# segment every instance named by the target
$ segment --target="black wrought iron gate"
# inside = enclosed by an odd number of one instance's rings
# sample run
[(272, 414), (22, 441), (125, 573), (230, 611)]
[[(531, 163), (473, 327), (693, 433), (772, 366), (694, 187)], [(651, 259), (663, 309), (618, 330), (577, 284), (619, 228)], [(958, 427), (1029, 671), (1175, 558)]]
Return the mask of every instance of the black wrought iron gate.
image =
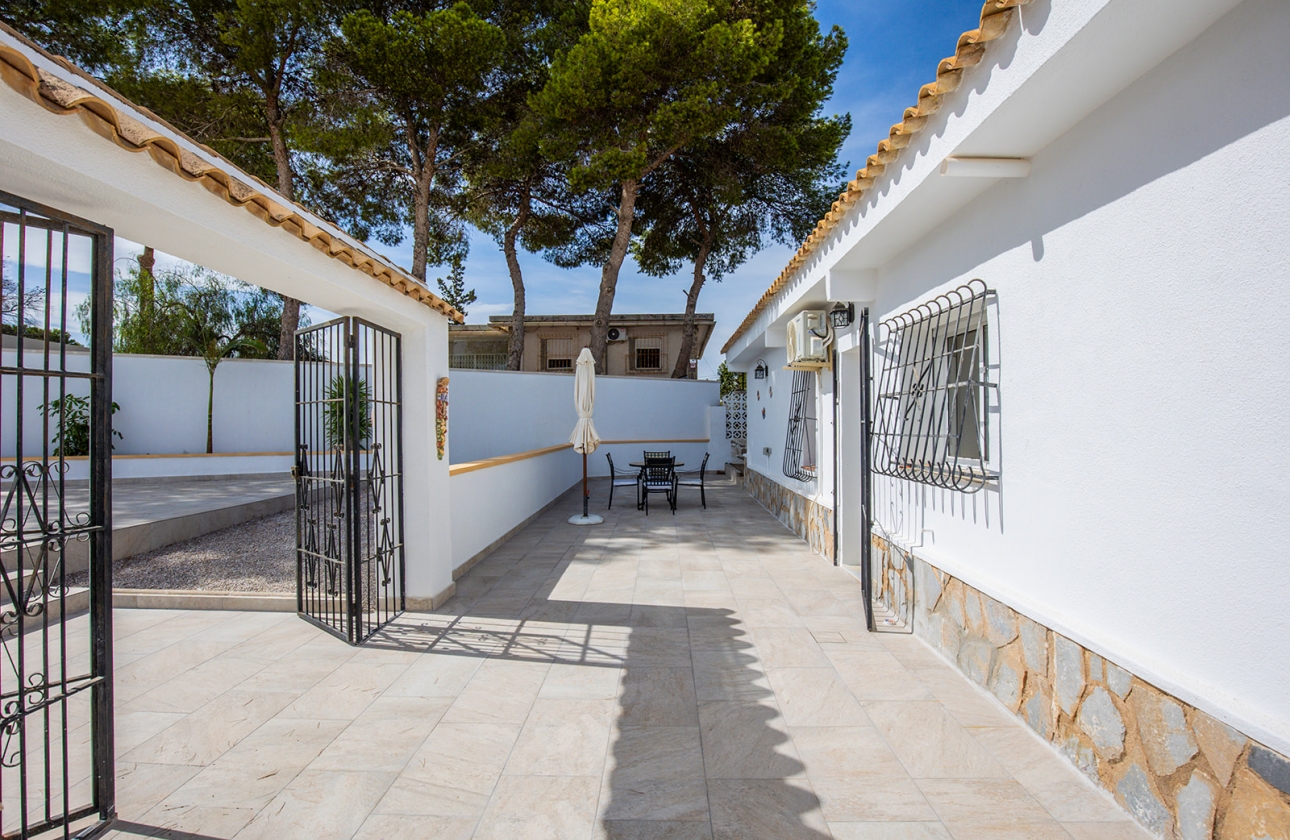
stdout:
[(298, 610), (302, 616), (354, 644), (360, 643), (403, 610), (405, 604), (401, 412), (401, 336), (358, 318), (346, 317), (297, 331), (295, 349), (296, 447)]
[(4, 838), (91, 836), (101, 830), (115, 814), (111, 622), (111, 388), (113, 231), (0, 192), (0, 556), (4, 585), (0, 598), (0, 788)]

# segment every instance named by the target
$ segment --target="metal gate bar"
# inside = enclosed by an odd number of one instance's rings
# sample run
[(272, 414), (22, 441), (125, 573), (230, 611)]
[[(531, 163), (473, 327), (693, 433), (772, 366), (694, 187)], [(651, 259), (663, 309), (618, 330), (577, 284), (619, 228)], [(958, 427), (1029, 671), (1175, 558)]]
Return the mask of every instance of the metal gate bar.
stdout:
[(401, 336), (360, 318), (344, 317), (296, 332), (296, 442), (298, 610), (303, 617), (356, 645), (364, 641), (403, 610), (405, 604), (401, 425)]
[[(111, 472), (112, 230), (0, 192), (0, 333), (4, 346), (0, 363), (0, 540), (0, 648), (0, 793), (4, 838), (43, 836), (86, 837), (101, 831), (115, 814), (111, 623)], [(70, 617), (69, 563), (85, 553), (66, 550), (79, 541), (88, 547), (89, 614)], [(89, 336), (77, 342), (69, 315), (89, 324)], [(87, 456), (85, 477), (68, 477), (77, 456)]]

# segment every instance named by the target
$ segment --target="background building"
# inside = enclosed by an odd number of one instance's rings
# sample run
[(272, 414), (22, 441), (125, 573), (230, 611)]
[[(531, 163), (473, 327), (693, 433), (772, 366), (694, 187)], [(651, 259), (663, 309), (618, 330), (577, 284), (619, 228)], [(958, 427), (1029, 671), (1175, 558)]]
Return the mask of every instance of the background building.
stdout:
[[(670, 377), (681, 349), (685, 318), (684, 314), (630, 314), (612, 316), (608, 354), (608, 370), (600, 374)], [(589, 342), (593, 315), (544, 315), (525, 317), (525, 349), (522, 370), (572, 373), (577, 355)], [(450, 332), (450, 361), (453, 368), (496, 370), (505, 369), (511, 316), (492, 316), (488, 325), (455, 325)], [(692, 360), (702, 357), (715, 325), (713, 313), (696, 314), (696, 337)], [(696, 378), (696, 365), (691, 361), (688, 378)]]

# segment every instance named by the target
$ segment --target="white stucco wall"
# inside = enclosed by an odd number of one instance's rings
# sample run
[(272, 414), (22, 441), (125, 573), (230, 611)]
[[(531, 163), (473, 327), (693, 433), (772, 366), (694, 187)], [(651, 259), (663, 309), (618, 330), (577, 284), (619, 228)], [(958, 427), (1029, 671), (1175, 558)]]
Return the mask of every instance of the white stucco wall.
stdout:
[(748, 429), (746, 466), (794, 492), (827, 507), (832, 507), (833, 491), (832, 425), (833, 395), (832, 373), (828, 369), (817, 372), (813, 396), (817, 431), (815, 443), (817, 479), (805, 482), (786, 476), (783, 469), (794, 371), (784, 369), (787, 357), (783, 348), (767, 348), (757, 357), (766, 362), (768, 369), (767, 379), (757, 380), (750, 371), (747, 378), (748, 410)]
[(1035, 156), (1029, 178), (999, 183), (878, 270), (877, 316), (888, 315), (977, 276), (997, 291), (1000, 487), (969, 496), (881, 478), (875, 481), (877, 526), (942, 568), (1281, 750), (1290, 750), (1290, 589), (1284, 560), (1290, 536), (1290, 388), (1285, 375), (1284, 317), (1290, 297), (1290, 88), (1258, 82), (1290, 74), (1290, 6), (1276, 0), (1248, 0), (1197, 39), (1113, 98)]
[(581, 480), (581, 459), (572, 449), (564, 449), (540, 456), (473, 471), (452, 475), (450, 479), (453, 531), (453, 563), (455, 568), (469, 561)]
[[(449, 434), (451, 463), (457, 464), (533, 450), (567, 442), (577, 417), (573, 405), (573, 377), (565, 374), (454, 370), (451, 377)], [(618, 467), (640, 458), (647, 441), (667, 441), (666, 447), (689, 466), (697, 468), (705, 451), (712, 451), (711, 468), (719, 468), (729, 456), (729, 445), (723, 439), (710, 441), (710, 410), (719, 410), (719, 382), (602, 376), (596, 379), (595, 425), (603, 441), (643, 441), (639, 443), (605, 445), (588, 459), (589, 474), (599, 476), (609, 474), (604, 452), (611, 452)]]

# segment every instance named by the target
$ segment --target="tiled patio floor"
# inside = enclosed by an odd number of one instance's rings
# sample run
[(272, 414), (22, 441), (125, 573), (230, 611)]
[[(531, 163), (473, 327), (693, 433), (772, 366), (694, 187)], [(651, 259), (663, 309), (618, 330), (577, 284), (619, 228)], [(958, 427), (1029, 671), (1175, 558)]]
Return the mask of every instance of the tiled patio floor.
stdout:
[(912, 636), (864, 632), (858, 582), (815, 555), (736, 486), (710, 491), (707, 512), (687, 497), (674, 517), (658, 506), (647, 519), (629, 502), (595, 529), (565, 525), (580, 500), (569, 496), (461, 580), (458, 595), (441, 613), (409, 615), (360, 650), (351, 648), (291, 615), (145, 611), (116, 612), (120, 827), (108, 837), (236, 838), (630, 838), (634, 840), (743, 838), (1002, 838), (1100, 840), (1146, 837), (1118, 807)]

